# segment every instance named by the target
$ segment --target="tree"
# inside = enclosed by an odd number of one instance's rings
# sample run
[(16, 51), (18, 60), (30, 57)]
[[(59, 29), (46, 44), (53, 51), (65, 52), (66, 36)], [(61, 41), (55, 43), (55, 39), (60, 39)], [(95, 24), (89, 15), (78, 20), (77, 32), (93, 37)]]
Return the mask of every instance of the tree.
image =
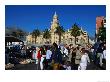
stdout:
[(99, 28), (98, 37), (99, 40), (104, 41), (106, 40), (106, 28), (104, 26), (103, 22), (101, 23), (102, 25), (100, 26), (103, 26)]
[(57, 27), (56, 28), (55, 34), (56, 33), (57, 33), (59, 37), (59, 45), (61, 42), (61, 37), (64, 32), (65, 32), (63, 28), (63, 26), (59, 26)]
[(19, 37), (18, 36), (17, 32), (14, 31), (14, 33), (13, 31), (11, 35), (15, 37)]
[(6, 26), (5, 31), (5, 36), (10, 36), (11, 35), (11, 31), (8, 26), (7, 28)]
[(48, 29), (45, 29), (43, 34), (43, 38), (45, 38), (46, 39), (46, 43), (48, 38), (49, 39), (51, 36), (50, 31), (49, 33)]
[(26, 34), (20, 29), (17, 30), (18, 36), (20, 38), (21, 38)]
[(8, 36), (12, 36), (16, 37), (20, 39), (23, 39), (26, 35), (27, 33), (23, 30), (21, 28), (13, 27), (6, 27), (5, 31), (5, 35)]
[(99, 29), (98, 39), (100, 39), (102, 41), (106, 40), (106, 28), (102, 27), (100, 28)]
[(80, 36), (80, 27), (79, 29), (78, 25), (74, 24), (72, 27), (71, 32), (71, 36), (75, 37), (75, 45), (76, 43), (76, 37), (79, 36)]
[(32, 36), (35, 40), (35, 44), (36, 42), (36, 40), (39, 35), (40, 37), (40, 33), (39, 29), (34, 29), (32, 33)]

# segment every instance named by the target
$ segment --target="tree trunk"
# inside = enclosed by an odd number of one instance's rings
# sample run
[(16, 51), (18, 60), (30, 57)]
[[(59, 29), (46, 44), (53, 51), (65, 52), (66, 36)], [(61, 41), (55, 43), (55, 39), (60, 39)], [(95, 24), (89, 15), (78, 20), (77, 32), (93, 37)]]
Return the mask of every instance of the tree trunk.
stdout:
[(38, 37), (35, 37), (35, 45), (36, 43), (36, 38)]
[(75, 46), (76, 44), (76, 36), (75, 38)]
[(61, 42), (61, 35), (59, 35), (59, 45)]
[(46, 40), (46, 45), (47, 43), (47, 38)]

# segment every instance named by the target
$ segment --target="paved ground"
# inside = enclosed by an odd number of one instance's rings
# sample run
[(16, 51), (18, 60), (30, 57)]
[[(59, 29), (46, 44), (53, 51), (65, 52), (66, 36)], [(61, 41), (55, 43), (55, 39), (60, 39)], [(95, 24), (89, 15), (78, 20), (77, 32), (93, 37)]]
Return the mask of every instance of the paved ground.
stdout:
[(97, 66), (92, 62), (87, 66), (87, 70), (104, 70), (104, 69), (98, 66)]
[[(16, 66), (10, 70), (37, 70), (37, 64), (24, 64), (26, 65), (20, 64), (16, 64), (18, 65), (14, 65)], [(104, 68), (102, 67), (97, 66), (92, 62), (88, 65), (87, 70), (104, 70)]]
[(11, 69), (14, 70), (37, 70), (37, 65), (35, 64), (23, 64), (25, 65), (21, 64), (17, 64), (17, 66), (16, 64), (14, 68)]

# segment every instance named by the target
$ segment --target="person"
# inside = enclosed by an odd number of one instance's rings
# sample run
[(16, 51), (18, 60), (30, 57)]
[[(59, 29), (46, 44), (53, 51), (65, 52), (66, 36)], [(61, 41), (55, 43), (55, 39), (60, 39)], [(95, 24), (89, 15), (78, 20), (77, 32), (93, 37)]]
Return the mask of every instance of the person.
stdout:
[(8, 64), (9, 62), (9, 48), (7, 46), (5, 49), (5, 64)]
[(47, 47), (46, 56), (46, 57), (47, 62), (48, 66), (51, 61), (51, 59), (52, 51), (50, 49), (50, 47)]
[(70, 54), (72, 55), (71, 61), (72, 69), (75, 69), (75, 62), (76, 52), (76, 48), (73, 47), (71, 50)]
[(99, 46), (97, 50), (97, 57), (99, 60), (99, 65), (102, 66), (102, 61), (103, 53), (102, 44), (99, 44)]
[(91, 52), (90, 50), (91, 54), (91, 61), (94, 61), (94, 49), (95, 48), (91, 47)]
[(71, 65), (70, 61), (65, 61), (63, 65), (62, 63), (62, 69), (65, 70), (71, 70)]
[[(69, 55), (68, 50), (66, 45), (64, 48), (64, 57), (63, 55), (64, 61), (67, 61), (69, 59), (68, 55), (68, 53)], [(70, 57), (71, 57), (71, 56), (70, 55)]]
[(33, 50), (32, 58), (35, 60), (35, 64), (38, 64), (38, 60), (37, 56), (38, 52), (38, 47), (35, 47), (37, 48)]
[(32, 59), (33, 52), (30, 47), (27, 47), (26, 51), (27, 57), (28, 59)]
[(70, 61), (67, 61), (66, 70), (71, 70), (71, 68)]
[(102, 59), (104, 69), (106, 69), (106, 46), (104, 46), (103, 51), (103, 61)]
[(103, 59), (106, 60), (106, 46), (104, 46), (103, 51)]
[(38, 57), (38, 67), (37, 65), (38, 69), (42, 69), (40, 67), (41, 55), (41, 49), (38, 48), (37, 59)]
[(21, 54), (22, 58), (25, 58), (26, 52), (24, 48), (24, 46), (21, 51)]
[(63, 56), (68, 56), (68, 50), (65, 46), (64, 49), (64, 53), (65, 55)]
[(97, 50), (99, 46), (100, 42), (99, 39), (93, 46), (94, 51), (93, 49), (93, 54), (92, 57), (93, 55), (93, 60), (94, 64), (97, 64)]
[(60, 47), (59, 49), (56, 43), (53, 43), (53, 46), (54, 50), (52, 52), (52, 58), (55, 65), (58, 65), (56, 64), (61, 65), (62, 63), (62, 55), (60, 49)]
[(86, 53), (84, 47), (82, 50), (82, 55), (81, 60), (79, 65), (78, 70), (86, 70), (88, 62), (90, 63), (90, 60), (88, 54)]
[(77, 70), (80, 63), (81, 55), (79, 48), (79, 47), (76, 48), (76, 52), (75, 63), (75, 69)]
[(68, 61), (70, 61), (71, 63), (72, 53), (72, 49), (70, 45), (69, 50), (68, 57)]
[(60, 50), (60, 48), (57, 48), (55, 53), (57, 54), (57, 59), (59, 64), (62, 64), (62, 54)]
[(49, 63), (52, 53), (53, 52), (51, 52), (49, 47), (48, 46), (46, 53), (46, 58), (48, 61)]
[(46, 56), (46, 55), (45, 51), (43, 47), (41, 47), (41, 53), (42, 57), (41, 55), (40, 67), (42, 71), (44, 68), (44, 63), (43, 62)]
[[(26, 51), (26, 58), (29, 59), (31, 58), (32, 60), (32, 53), (34, 52), (30, 53), (30, 47), (27, 46)], [(31, 56), (31, 57), (30, 58), (30, 56)]]

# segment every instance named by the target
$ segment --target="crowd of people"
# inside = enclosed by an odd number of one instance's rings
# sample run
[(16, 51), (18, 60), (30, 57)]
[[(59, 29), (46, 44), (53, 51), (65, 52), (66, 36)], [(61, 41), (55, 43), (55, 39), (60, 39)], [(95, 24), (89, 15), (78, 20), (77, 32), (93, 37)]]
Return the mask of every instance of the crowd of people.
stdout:
[[(19, 64), (19, 59), (29, 59), (33, 60), (36, 65), (37, 63), (37, 69), (40, 70), (86, 70), (88, 65), (92, 62), (97, 65), (102, 66), (104, 62), (105, 64), (106, 62), (106, 44), (103, 42), (98, 42), (100, 43), (96, 43), (93, 45), (89, 45), (85, 47), (83, 47), (79, 45), (76, 46), (64, 44), (65, 45), (57, 45), (56, 43), (52, 43), (54, 44), (52, 45), (45, 46), (45, 45), (38, 47), (21, 47), (20, 53), (18, 53), (19, 51), (19, 49), (16, 51), (16, 49), (10, 49), (6, 48), (5, 56), (5, 60), (6, 64), (10, 62), (15, 64)], [(14, 52), (18, 52), (16, 53)], [(11, 56), (8, 56), (9, 55)]]

